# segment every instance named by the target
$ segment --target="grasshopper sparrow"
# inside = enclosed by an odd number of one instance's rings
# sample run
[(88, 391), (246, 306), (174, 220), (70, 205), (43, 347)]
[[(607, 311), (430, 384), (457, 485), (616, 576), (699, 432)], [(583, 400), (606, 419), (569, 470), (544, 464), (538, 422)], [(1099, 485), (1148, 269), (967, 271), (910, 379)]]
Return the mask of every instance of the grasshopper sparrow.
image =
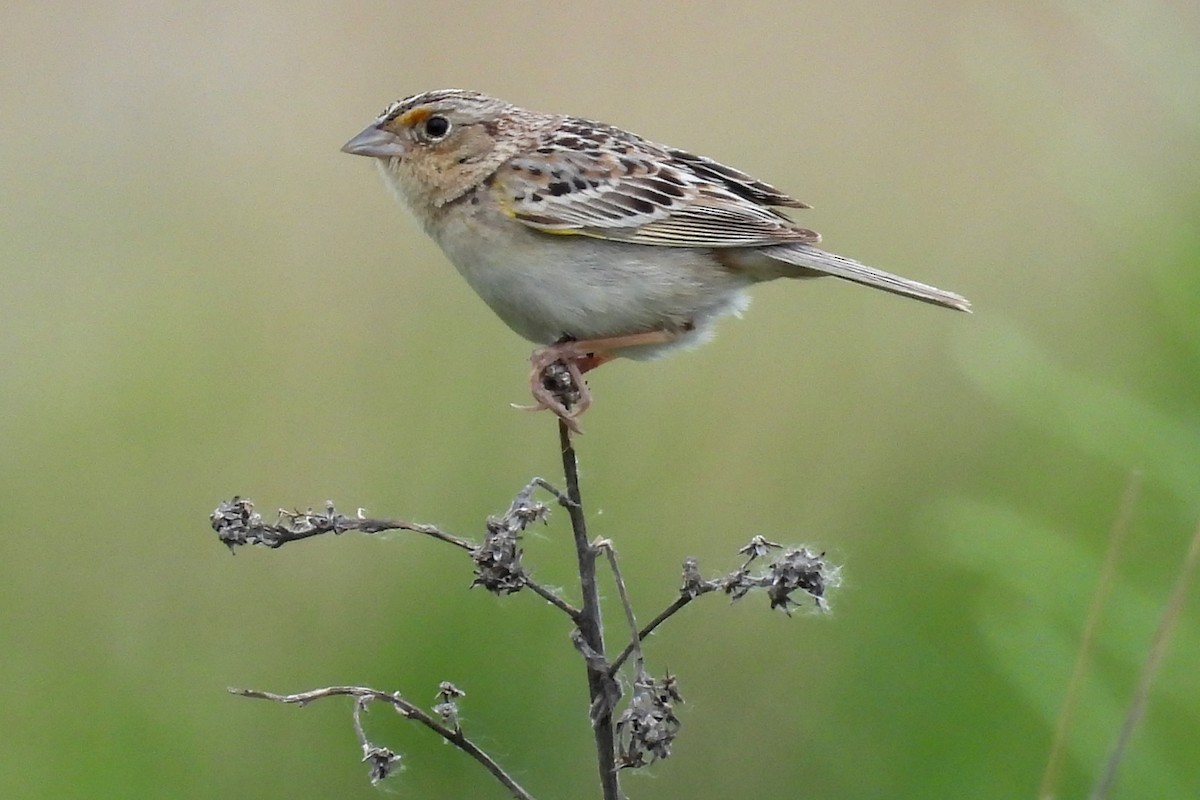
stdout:
[(386, 183), (482, 299), (512, 330), (543, 347), (532, 354), (531, 390), (538, 407), (552, 410), (576, 431), (575, 418), (591, 401), (582, 373), (618, 356), (649, 359), (669, 349), (709, 338), (716, 318), (744, 309), (750, 284), (782, 277), (806, 278), (830, 275), (941, 306), (968, 312), (971, 306), (962, 296), (888, 273), (815, 247), (820, 235), (797, 225), (774, 207), (809, 207), (766, 183), (714, 160), (650, 141), (623, 129), (576, 117), (530, 111), (477, 92), (451, 89), (421, 93), (395, 102), (341, 149), (347, 153), (373, 157)]

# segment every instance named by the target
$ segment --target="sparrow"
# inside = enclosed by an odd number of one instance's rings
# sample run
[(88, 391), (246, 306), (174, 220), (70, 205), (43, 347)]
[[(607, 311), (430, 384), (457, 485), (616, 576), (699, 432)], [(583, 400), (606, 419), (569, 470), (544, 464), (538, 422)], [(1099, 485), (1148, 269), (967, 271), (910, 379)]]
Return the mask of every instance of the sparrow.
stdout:
[(537, 409), (550, 409), (577, 433), (577, 418), (592, 401), (583, 374), (616, 357), (646, 359), (711, 338), (716, 320), (746, 308), (748, 287), (769, 279), (831, 276), (954, 310), (970, 312), (970, 303), (961, 295), (904, 278), (819, 248), (820, 235), (795, 223), (780, 208), (805, 209), (810, 207), (767, 183), (710, 158), (651, 141), (619, 127), (579, 117), (532, 111), (475, 91), (442, 88), (396, 100), (341, 150), (374, 159), (385, 183), (487, 305), (516, 333), (541, 346), (531, 355), (530, 389)]

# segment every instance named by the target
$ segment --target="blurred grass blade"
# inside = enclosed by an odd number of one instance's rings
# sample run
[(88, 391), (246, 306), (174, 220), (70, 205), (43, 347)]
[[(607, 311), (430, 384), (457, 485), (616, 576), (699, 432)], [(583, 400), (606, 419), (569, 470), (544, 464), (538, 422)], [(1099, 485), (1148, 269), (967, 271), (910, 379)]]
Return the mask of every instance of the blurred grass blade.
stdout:
[(1038, 794), (1039, 800), (1053, 800), (1057, 795), (1057, 789), (1065, 748), (1066, 735), (1070, 730), (1086, 674), (1090, 665), (1102, 609), (1106, 606), (1114, 585), (1118, 553), (1122, 551), (1129, 530), (1133, 512), (1140, 490), (1140, 475), (1135, 471), (1130, 476), (1120, 502), (1116, 517), (1110, 530), (1109, 543), (1088, 614), (1075, 663), (1068, 684), (1049, 757)]
[(1174, 590), (1162, 615), (1131, 702), (1122, 724), (1117, 740), (1107, 761), (1104, 772), (1090, 796), (1091, 800), (1105, 800), (1109, 797), (1116, 775), (1134, 731), (1143, 716), (1152, 685), (1162, 661), (1200, 558), (1200, 525), (1198, 525), (1179, 573)]

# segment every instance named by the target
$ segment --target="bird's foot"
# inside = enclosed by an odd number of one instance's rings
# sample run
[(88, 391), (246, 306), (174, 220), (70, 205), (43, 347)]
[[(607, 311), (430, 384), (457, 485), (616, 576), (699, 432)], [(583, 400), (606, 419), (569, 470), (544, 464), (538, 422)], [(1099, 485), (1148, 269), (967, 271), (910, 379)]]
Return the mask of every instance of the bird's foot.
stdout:
[(580, 342), (567, 341), (534, 351), (530, 359), (531, 364), (530, 389), (535, 405), (520, 407), (532, 411), (549, 410), (559, 417), (573, 433), (581, 433), (576, 417), (584, 412), (591, 404), (591, 395), (582, 372), (597, 365), (587, 362), (591, 354), (576, 347)]
[(531, 411), (550, 410), (561, 419), (573, 433), (582, 433), (576, 418), (591, 406), (592, 398), (583, 374), (616, 357), (614, 353), (624, 348), (667, 343), (680, 334), (662, 329), (621, 336), (589, 340), (565, 339), (554, 344), (534, 351), (530, 357), (531, 367), (530, 388), (535, 404), (531, 406), (517, 406)]

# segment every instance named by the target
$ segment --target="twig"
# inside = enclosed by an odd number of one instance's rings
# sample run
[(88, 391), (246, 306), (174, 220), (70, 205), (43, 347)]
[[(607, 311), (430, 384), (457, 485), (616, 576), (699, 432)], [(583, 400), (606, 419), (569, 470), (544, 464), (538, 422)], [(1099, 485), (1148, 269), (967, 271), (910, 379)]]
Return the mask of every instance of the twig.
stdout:
[(276, 523), (267, 523), (254, 509), (253, 503), (245, 498), (235, 496), (232, 500), (222, 502), (210, 516), (210, 521), (221, 541), (234, 551), (236, 547), (248, 544), (262, 545), (274, 549), (291, 542), (331, 533), (338, 535), (351, 531), (372, 534), (393, 530), (404, 530), (423, 534), (469, 551), (475, 548), (475, 543), (443, 531), (435, 525), (416, 523), (398, 519), (376, 519), (366, 517), (361, 509), (354, 517), (339, 513), (331, 503), (326, 503), (325, 514), (309, 509), (304, 512), (279, 509)]
[(636, 638), (631, 641), (611, 663), (609, 670), (610, 676), (615, 676), (626, 661), (636, 650), (640, 650), (640, 642), (648, 637), (655, 629), (688, 604), (697, 596), (681, 595), (636, 634)]
[(657, 681), (647, 672), (635, 615), (619, 566), (615, 550), (609, 540), (599, 540), (594, 548), (604, 551), (609, 561), (630, 631), (631, 641), (629, 647), (635, 655), (635, 665), (632, 695), (626, 708), (618, 717), (615, 728), (619, 769), (644, 767), (658, 760), (670, 757), (673, 743), (681, 728), (681, 721), (675, 712), (675, 705), (683, 702), (675, 677), (669, 673)]
[(1179, 572), (1174, 589), (1162, 614), (1140, 674), (1137, 685), (1116, 741), (1107, 761), (1104, 772), (1090, 796), (1090, 800), (1106, 800), (1115, 782), (1116, 774), (1134, 732), (1144, 714), (1152, 685), (1165, 654), (1174, 626), (1178, 619), (1192, 579), (1200, 562), (1200, 524), (1194, 533), (1186, 556)]
[(1056, 796), (1058, 779), (1065, 751), (1066, 737), (1070, 728), (1093, 652), (1095, 637), (1103, 610), (1113, 587), (1118, 556), (1130, 527), (1133, 512), (1140, 490), (1140, 474), (1135, 471), (1130, 474), (1119, 504), (1117, 514), (1110, 529), (1108, 546), (1095, 591), (1089, 606), (1088, 615), (1074, 666), (1069, 680), (1048, 761), (1038, 793), (1040, 800), (1052, 800)]
[(570, 517), (579, 570), (582, 601), (576, 624), (585, 653), (593, 729), (603, 800), (620, 800), (612, 711), (616, 686), (605, 665), (593, 663), (593, 659), (603, 662), (605, 650), (595, 565), (596, 553), (589, 541), (579, 485), (577, 460), (568, 423), (559, 419), (559, 435), (568, 504), (564, 504)]
[(574, 620), (577, 620), (581, 611), (566, 601), (553, 591), (532, 580), (528, 575), (524, 575), (524, 584), (532, 591), (536, 593), (550, 604), (562, 611)]
[(610, 664), (608, 674), (613, 677), (635, 651), (640, 652), (640, 645), (653, 631), (699, 596), (720, 590), (736, 602), (755, 589), (765, 589), (772, 608), (780, 608), (790, 615), (790, 609), (799, 604), (790, 596), (798, 591), (808, 595), (821, 610), (827, 610), (826, 592), (840, 583), (839, 567), (825, 563), (824, 555), (813, 552), (804, 547), (787, 549), (758, 573), (751, 572), (750, 567), (756, 561), (784, 547), (757, 534), (739, 552), (747, 557), (739, 568), (721, 577), (708, 580), (702, 579), (697, 561), (693, 558), (686, 559), (683, 568), (683, 578), (679, 596), (644, 627)]
[(266, 523), (248, 498), (238, 497), (222, 502), (210, 516), (210, 522), (220, 541), (233, 552), (243, 545), (260, 545), (275, 549), (289, 543), (327, 534), (340, 535), (353, 530), (367, 535), (396, 530), (416, 532), (447, 543), (469, 552), (476, 563), (476, 581), (471, 585), (481, 585), (493, 592), (510, 593), (526, 587), (575, 620), (580, 612), (555, 592), (535, 581), (520, 564), (519, 536), (530, 522), (543, 519), (548, 509), (542, 504), (531, 499), (535, 489), (540, 488), (551, 494), (564, 507), (570, 508), (570, 499), (543, 478), (535, 477), (517, 494), (504, 516), (488, 518), (488, 535), (483, 547), (468, 539), (451, 534), (434, 525), (397, 519), (367, 518), (361, 508), (353, 517), (337, 511), (332, 502), (327, 502), (323, 514), (310, 508), (304, 512), (280, 509), (275, 523)]
[(553, 496), (565, 508), (577, 507), (578, 503), (567, 494), (559, 490), (552, 484), (540, 477), (534, 477), (527, 488), (537, 486)]
[[(635, 614), (627, 592), (626, 586), (620, 571), (615, 551), (610, 541), (606, 539), (597, 542), (595, 547), (605, 552), (613, 572), (614, 578), (630, 630), (631, 640), (627, 647), (635, 654), (636, 679), (640, 680), (646, 677), (643, 654), (641, 647), (641, 638), (637, 625)], [(609, 676), (615, 675), (614, 666), (609, 666)]]
[[(645, 640), (655, 629), (697, 597), (712, 591), (716, 591), (719, 585), (717, 581), (705, 581), (701, 576), (696, 558), (688, 557), (683, 563), (683, 580), (679, 596), (636, 634), (638, 642)], [(610, 666), (610, 676), (614, 676), (635, 649), (635, 644), (632, 640)]]
[[(284, 695), (250, 689), (229, 688), (230, 693), (240, 696), (267, 700), (280, 703), (302, 706), (319, 699), (335, 696), (354, 696), (362, 707), (373, 700), (390, 704), (398, 713), (427, 727), (477, 761), (508, 789), (517, 800), (535, 800), (532, 796), (509, 775), (485, 752), (458, 730), (446, 726), (397, 693), (388, 693), (366, 687), (344, 686), (334, 686), (288, 695)], [(365, 752), (370, 748), (356, 714), (356, 728)]]

